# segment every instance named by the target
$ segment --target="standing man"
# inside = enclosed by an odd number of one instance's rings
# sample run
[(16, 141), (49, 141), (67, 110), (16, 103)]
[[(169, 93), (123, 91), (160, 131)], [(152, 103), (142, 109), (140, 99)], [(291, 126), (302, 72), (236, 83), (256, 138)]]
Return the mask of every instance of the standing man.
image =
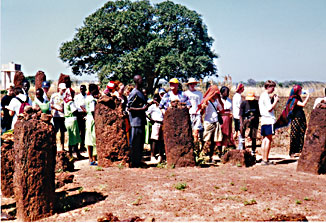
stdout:
[(85, 144), (85, 117), (87, 113), (85, 105), (86, 107), (85, 101), (87, 96), (86, 91), (86, 87), (85, 85), (81, 85), (80, 88), (80, 94), (76, 95), (75, 99), (74, 99), (76, 107), (77, 107), (77, 121), (79, 129), (81, 139), (79, 151), (82, 152), (86, 151)]
[(13, 117), (9, 114), (9, 110), (7, 108), (11, 101), (15, 96), (14, 91), (14, 86), (12, 83), (7, 89), (7, 93), (1, 100), (1, 127), (3, 131), (4, 132), (10, 130), (11, 128), (12, 121)]
[(56, 135), (60, 129), (60, 140), (62, 147), (62, 151), (64, 151), (64, 145), (65, 133), (66, 129), (65, 127), (64, 108), (64, 94), (66, 90), (66, 84), (64, 83), (60, 83), (58, 87), (59, 92), (53, 93), (50, 100), (51, 112), (53, 117), (53, 121), (55, 129)]
[(274, 91), (276, 85), (275, 81), (267, 80), (264, 85), (265, 89), (263, 93), (260, 95), (259, 102), (259, 108), (261, 116), (261, 135), (263, 136), (262, 145), (261, 144), (262, 150), (262, 165), (270, 165), (270, 162), (268, 160), (272, 139), (272, 135), (274, 135), (274, 125), (276, 121), (276, 119), (274, 113), (274, 109), (279, 99), (279, 98), (275, 93), (272, 97), (272, 100), (269, 96), (270, 93), (271, 95)]
[(258, 100), (255, 99), (255, 93), (253, 92), (248, 92), (244, 102), (242, 102), (240, 108), (240, 125), (241, 135), (239, 135), (239, 144), (238, 148), (241, 150), (246, 149), (245, 144), (245, 137), (246, 129), (248, 128), (250, 129), (249, 136), (251, 138), (252, 144), (251, 151), (252, 155), (255, 155), (256, 147), (256, 141), (259, 123), (259, 119), (260, 115), (259, 109)]
[[(240, 110), (240, 106), (242, 102), (242, 99), (241, 94), (243, 93), (244, 89), (244, 85), (241, 83), (237, 85), (236, 92), (234, 95), (232, 99), (232, 104), (233, 112), (232, 110), (233, 116), (235, 129), (233, 137), (234, 141), (236, 141), (236, 139), (239, 135), (240, 131), (240, 118), (239, 114)], [(240, 142), (240, 137), (239, 139), (239, 144)]]
[(171, 106), (171, 102), (176, 101), (178, 101), (182, 103), (186, 103), (186, 105), (189, 109), (191, 106), (191, 104), (187, 95), (182, 91), (180, 91), (178, 90), (179, 82), (177, 78), (173, 78), (169, 81), (170, 87), (170, 91), (165, 94), (162, 99), (159, 106), (162, 111), (163, 115), (164, 115), (167, 108)]
[(199, 131), (203, 129), (202, 124), (201, 118), (200, 111), (196, 111), (198, 106), (201, 102), (203, 98), (203, 93), (195, 89), (196, 86), (199, 82), (194, 78), (189, 78), (187, 85), (189, 90), (185, 91), (185, 95), (189, 98), (191, 104), (191, 108), (189, 110), (190, 118), (192, 126), (193, 135), (195, 143), (199, 141)]
[(143, 152), (145, 137), (146, 113), (145, 113), (148, 108), (147, 99), (142, 92), (142, 88), (143, 82), (142, 76), (138, 75), (135, 75), (134, 78), (135, 87), (130, 93), (128, 97), (127, 107), (129, 111), (129, 119), (131, 127), (130, 141), (131, 153), (131, 167), (141, 167), (142, 152)]

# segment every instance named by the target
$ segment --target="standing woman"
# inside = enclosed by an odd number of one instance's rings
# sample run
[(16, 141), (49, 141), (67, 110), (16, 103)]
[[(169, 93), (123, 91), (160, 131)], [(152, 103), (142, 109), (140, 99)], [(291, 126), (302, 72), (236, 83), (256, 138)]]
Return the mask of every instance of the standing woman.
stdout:
[(72, 159), (72, 154), (73, 150), (75, 151), (78, 159), (83, 159), (84, 157), (80, 155), (78, 148), (78, 145), (81, 141), (77, 119), (77, 116), (78, 110), (75, 104), (73, 99), (74, 99), (75, 92), (70, 88), (69, 88), (65, 91), (64, 104), (64, 108), (65, 126), (67, 130), (68, 134), (68, 141), (69, 155)]
[(99, 93), (98, 86), (95, 84), (89, 84), (89, 91), (90, 95), (87, 96), (85, 101), (85, 105), (87, 113), (86, 118), (86, 122), (85, 141), (85, 145), (88, 146), (88, 152), (90, 165), (97, 165), (95, 156), (96, 152), (96, 146), (95, 125), (94, 117), (95, 111), (95, 107)]
[(303, 146), (304, 142), (304, 138), (305, 132), (307, 127), (305, 114), (303, 108), (307, 103), (310, 95), (307, 92), (307, 96), (303, 102), (302, 97), (301, 99), (302, 87), (299, 85), (295, 85), (291, 90), (290, 95), (285, 108), (279, 118), (275, 124), (275, 129), (277, 129), (286, 126), (291, 122), (290, 144), (290, 148), (289, 155), (293, 157), (302, 151)]
[[(220, 91), (216, 85), (212, 85), (206, 92), (201, 102), (198, 106), (197, 111), (200, 111), (201, 114), (204, 115), (204, 132), (203, 136), (204, 144), (202, 151), (199, 152), (198, 157), (199, 159), (204, 158), (208, 156), (209, 160), (208, 161), (212, 161), (212, 157), (214, 153), (215, 145), (216, 147), (217, 142), (221, 140), (221, 135), (220, 133), (221, 129), (219, 121), (219, 114), (223, 109), (223, 103), (221, 100)], [(219, 151), (219, 155), (221, 156), (221, 151)]]
[(219, 147), (220, 152), (221, 150), (225, 152), (225, 148), (229, 146), (233, 146), (235, 145), (233, 140), (232, 129), (232, 102), (230, 98), (229, 97), (229, 88), (225, 86), (221, 86), (220, 92), (222, 97), (223, 106), (224, 110), (221, 112), (221, 116), (223, 120), (223, 124), (221, 126), (222, 136), (223, 134), (222, 140), (217, 143)]
[(36, 91), (36, 96), (33, 102), (33, 108), (35, 108), (39, 107), (43, 114), (44, 113), (49, 114), (51, 113), (50, 102), (46, 99), (44, 99), (44, 92), (42, 88), (38, 88)]

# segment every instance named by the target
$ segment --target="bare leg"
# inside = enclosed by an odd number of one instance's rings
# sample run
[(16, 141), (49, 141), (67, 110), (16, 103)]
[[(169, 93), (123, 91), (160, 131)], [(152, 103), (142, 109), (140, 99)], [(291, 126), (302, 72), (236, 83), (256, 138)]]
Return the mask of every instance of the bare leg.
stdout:
[(272, 139), (272, 135), (267, 135), (269, 136), (265, 136), (262, 141), (262, 160), (266, 162), (268, 161), (268, 158), (270, 150)]
[(91, 162), (96, 160), (93, 160), (93, 146), (88, 146), (88, 153), (90, 163)]
[(64, 151), (64, 145), (65, 135), (63, 131), (60, 131), (60, 140), (62, 147), (62, 151)]

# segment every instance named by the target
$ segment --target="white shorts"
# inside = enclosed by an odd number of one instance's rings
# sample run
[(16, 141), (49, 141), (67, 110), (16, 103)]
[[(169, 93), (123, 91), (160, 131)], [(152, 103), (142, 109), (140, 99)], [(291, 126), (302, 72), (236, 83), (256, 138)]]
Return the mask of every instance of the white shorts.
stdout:
[(202, 127), (201, 115), (199, 114), (190, 114), (190, 118), (193, 131), (194, 130), (200, 130), (204, 127)]
[(162, 124), (155, 122), (152, 126), (151, 139), (158, 140), (161, 138), (162, 126)]

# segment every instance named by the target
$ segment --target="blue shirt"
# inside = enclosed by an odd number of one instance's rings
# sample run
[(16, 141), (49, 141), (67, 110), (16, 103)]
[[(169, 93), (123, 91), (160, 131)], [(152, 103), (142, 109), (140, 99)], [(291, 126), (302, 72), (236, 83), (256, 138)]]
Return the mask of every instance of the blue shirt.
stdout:
[[(159, 105), (160, 109), (161, 109), (165, 108), (163, 109), (167, 110), (167, 108), (171, 106), (171, 96), (169, 95), (174, 94), (170, 91), (164, 95)], [(188, 97), (184, 92), (180, 91), (179, 90), (177, 96), (180, 102), (185, 103), (187, 104), (185, 105), (189, 108), (191, 107), (191, 103)]]
[[(147, 103), (147, 99), (142, 92), (135, 88), (131, 91), (131, 92), (128, 97), (127, 108), (132, 108), (130, 107), (137, 108), (142, 108)], [(146, 122), (146, 117), (145, 110), (141, 111), (136, 111), (130, 110), (129, 113), (129, 117), (130, 125), (133, 127), (138, 127), (145, 126)]]

